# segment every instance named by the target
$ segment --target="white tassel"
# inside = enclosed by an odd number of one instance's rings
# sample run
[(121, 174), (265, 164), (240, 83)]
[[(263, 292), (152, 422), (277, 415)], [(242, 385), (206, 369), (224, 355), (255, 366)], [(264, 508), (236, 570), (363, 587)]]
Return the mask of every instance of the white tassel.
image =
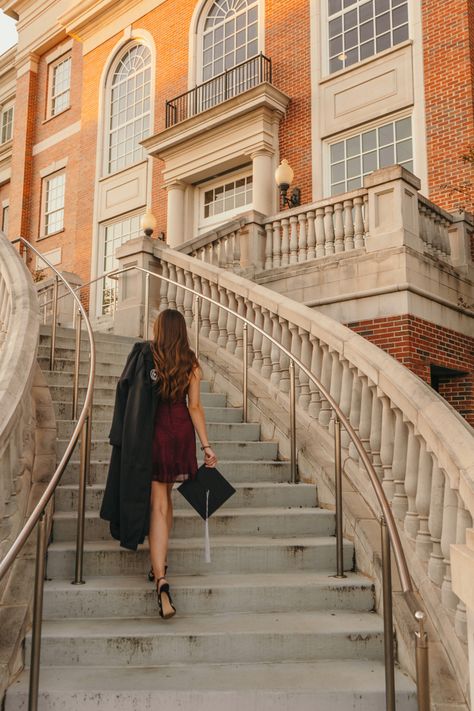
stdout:
[(209, 489), (206, 492), (206, 510), (205, 533), (205, 562), (210, 564), (211, 560), (210, 542), (209, 531), (208, 507), (209, 501)]

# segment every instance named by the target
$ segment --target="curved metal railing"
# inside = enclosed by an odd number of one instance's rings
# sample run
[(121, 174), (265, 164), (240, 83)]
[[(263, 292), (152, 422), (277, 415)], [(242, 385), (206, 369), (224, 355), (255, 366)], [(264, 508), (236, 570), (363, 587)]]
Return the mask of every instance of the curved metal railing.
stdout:
[[(84, 535), (85, 485), (90, 453), (92, 402), (95, 371), (95, 349), (93, 333), (86, 311), (71, 286), (55, 267), (39, 251), (23, 238), (12, 240), (12, 244), (20, 243), (31, 250), (43, 260), (56, 276), (55, 287), (56, 297), (58, 280), (62, 281), (75, 300), (79, 312), (84, 320), (90, 345), (90, 358), (88, 379), (84, 403), (67, 447), (46, 488), (13, 544), (0, 563), (0, 581), (4, 578), (38, 523), (33, 617), (28, 711), (36, 711), (38, 703), (40, 651), (42, 622), (43, 588), (45, 573), (45, 561), (47, 542), (46, 510), (81, 435), (81, 484), (79, 501), (76, 549), (76, 572), (74, 584), (83, 584), (82, 578)], [(56, 324), (57, 298), (55, 303), (51, 342), (53, 346)], [(54, 348), (52, 348), (52, 358), (54, 361)]]

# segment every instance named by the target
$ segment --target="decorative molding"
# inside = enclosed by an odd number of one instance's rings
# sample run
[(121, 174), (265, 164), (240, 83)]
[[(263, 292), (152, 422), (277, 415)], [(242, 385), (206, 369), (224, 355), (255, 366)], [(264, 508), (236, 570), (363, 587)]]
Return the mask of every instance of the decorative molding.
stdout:
[(40, 178), (44, 178), (58, 171), (66, 168), (68, 160), (69, 158), (65, 157), (61, 159), (52, 163), (39, 171)]
[(46, 139), (34, 145), (32, 151), (32, 155), (34, 156), (44, 151), (77, 133), (81, 130), (81, 122), (80, 120), (70, 125)]

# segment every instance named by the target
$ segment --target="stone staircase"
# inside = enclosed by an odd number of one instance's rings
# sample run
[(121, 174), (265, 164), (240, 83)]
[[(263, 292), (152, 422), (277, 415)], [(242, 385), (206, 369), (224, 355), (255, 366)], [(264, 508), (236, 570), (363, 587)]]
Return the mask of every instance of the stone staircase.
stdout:
[[(334, 513), (317, 507), (317, 493), (313, 484), (289, 484), (289, 463), (278, 459), (278, 444), (261, 440), (259, 424), (242, 422), (242, 410), (227, 407), (225, 394), (210, 391), (208, 382), (202, 385), (209, 435), (219, 458), (219, 467), (238, 492), (210, 521), (212, 563), (204, 563), (203, 525), (178, 492), (174, 491), (175, 519), (169, 555), (169, 578), (178, 613), (170, 622), (159, 619), (154, 586), (145, 577), (149, 566), (147, 544), (134, 553), (120, 548), (110, 537), (107, 525), (98, 515), (111, 450), (107, 439), (113, 407), (115, 386), (133, 339), (98, 333), (96, 384), (93, 409), (91, 476), (87, 492), (87, 513), (84, 564), (86, 585), (73, 586), (78, 468), (76, 452), (56, 493), (52, 541), (49, 545), (45, 588), (39, 711), (89, 711), (148, 711), (155, 708), (240, 711), (281, 711), (285, 710), (380, 711), (384, 706), (383, 625), (375, 611), (372, 581), (351, 571), (345, 579), (335, 579)], [(73, 428), (71, 407), (74, 334), (68, 329), (58, 329), (58, 352), (54, 372), (48, 371), (48, 330), (43, 326), (38, 357), (50, 386), (58, 420), (57, 453), (62, 454)], [(28, 668), (8, 690), (4, 711), (27, 711)], [(416, 705), (413, 682), (397, 669), (397, 711), (414, 711)], [(353, 569), (353, 545), (347, 541), (344, 550), (346, 570)], [(84, 347), (81, 360), (81, 392), (83, 397), (88, 357)], [(29, 665), (30, 637), (26, 638), (25, 661)]]

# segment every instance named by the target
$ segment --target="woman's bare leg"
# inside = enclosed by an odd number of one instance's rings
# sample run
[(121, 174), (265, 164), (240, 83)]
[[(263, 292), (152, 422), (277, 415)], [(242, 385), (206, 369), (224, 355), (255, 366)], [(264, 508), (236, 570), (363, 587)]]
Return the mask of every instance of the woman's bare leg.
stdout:
[(169, 484), (153, 481), (152, 485), (150, 507), (150, 521), (149, 540), (151, 564), (155, 575), (156, 580), (164, 575), (164, 570), (167, 554), (170, 523), (172, 520), (172, 510), (170, 506)]

